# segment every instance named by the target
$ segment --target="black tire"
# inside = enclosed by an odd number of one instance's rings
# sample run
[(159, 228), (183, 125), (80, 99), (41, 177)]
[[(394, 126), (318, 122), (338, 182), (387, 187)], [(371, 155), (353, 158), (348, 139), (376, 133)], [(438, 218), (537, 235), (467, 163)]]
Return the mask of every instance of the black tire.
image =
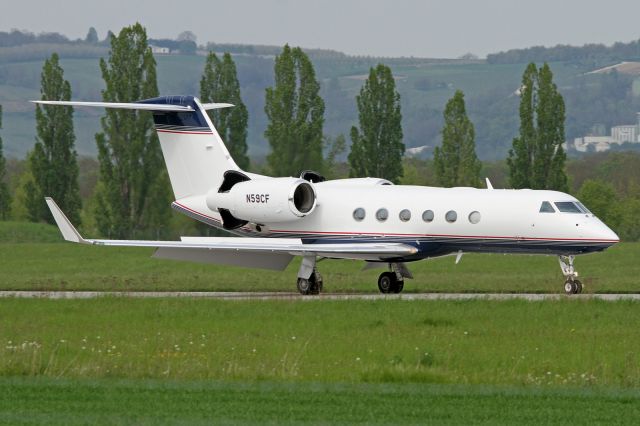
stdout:
[(393, 293), (401, 293), (403, 289), (404, 285), (404, 281), (402, 280), (398, 281), (396, 281), (396, 283), (393, 289)]
[(310, 279), (298, 278), (297, 283), (297, 287), (299, 292), (303, 295), (307, 295), (311, 294), (311, 292), (313, 285)]
[(379, 276), (378, 283), (378, 287), (381, 293), (386, 294), (393, 292), (396, 285), (396, 278), (395, 273), (389, 272), (384, 272)]
[(315, 273), (311, 273), (313, 274), (310, 276), (309, 280), (311, 284), (311, 288), (309, 294), (314, 295), (318, 295), (320, 292), (320, 284)]
[(578, 280), (574, 280), (574, 285), (575, 289), (574, 290), (574, 294), (578, 294), (582, 293), (583, 287), (582, 283)]
[(318, 294), (322, 293), (323, 289), (323, 281), (322, 277), (319, 272), (314, 272), (311, 277), (310, 279), (312, 279), (314, 283), (314, 292), (311, 294)]
[(569, 295), (576, 294), (577, 289), (578, 287), (573, 279), (567, 279), (564, 284), (564, 288), (565, 294)]

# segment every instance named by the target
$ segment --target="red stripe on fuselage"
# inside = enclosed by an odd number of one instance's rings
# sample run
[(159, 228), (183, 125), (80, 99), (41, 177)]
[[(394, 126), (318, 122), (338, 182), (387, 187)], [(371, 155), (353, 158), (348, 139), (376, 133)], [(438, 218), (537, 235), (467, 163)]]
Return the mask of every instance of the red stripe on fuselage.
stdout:
[[(464, 235), (442, 234), (415, 234), (393, 233), (356, 232), (309, 231), (289, 230), (269, 230), (273, 233), (286, 234), (330, 235), (339, 236), (348, 235), (371, 236), (427, 237), (436, 238), (440, 237), (449, 238), (472, 239), (502, 239), (520, 241), (528, 240), (531, 241), (570, 241), (597, 242), (618, 243), (619, 240), (600, 239), (562, 238), (521, 237), (497, 236), (474, 236)], [(220, 223), (220, 220), (189, 208), (177, 202), (173, 203), (187, 210), (199, 215)]]

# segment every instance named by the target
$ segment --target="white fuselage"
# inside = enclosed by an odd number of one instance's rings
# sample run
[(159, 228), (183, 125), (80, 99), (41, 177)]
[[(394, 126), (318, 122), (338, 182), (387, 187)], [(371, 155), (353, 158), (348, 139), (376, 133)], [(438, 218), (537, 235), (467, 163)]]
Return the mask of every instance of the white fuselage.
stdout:
[[(268, 223), (250, 223), (235, 232), (252, 236), (300, 238), (304, 241), (316, 243), (327, 242), (381, 241), (411, 244), (419, 249), (418, 253), (407, 261), (465, 251), (510, 253), (577, 254), (603, 250), (619, 241), (619, 237), (592, 213), (564, 213), (555, 208), (554, 202), (577, 202), (574, 197), (561, 192), (533, 190), (503, 190), (464, 188), (445, 188), (375, 184), (376, 180), (356, 180), (344, 179), (313, 184), (317, 197), (315, 210), (308, 215), (291, 221)], [(192, 197), (176, 201), (173, 207), (214, 226), (219, 226), (220, 218), (218, 213), (208, 208), (202, 197)], [(541, 205), (545, 200), (554, 206), (555, 212), (540, 212)], [(364, 218), (357, 220), (354, 216), (355, 209), (364, 209)], [(376, 213), (385, 208), (388, 216), (385, 220), (378, 219)]]

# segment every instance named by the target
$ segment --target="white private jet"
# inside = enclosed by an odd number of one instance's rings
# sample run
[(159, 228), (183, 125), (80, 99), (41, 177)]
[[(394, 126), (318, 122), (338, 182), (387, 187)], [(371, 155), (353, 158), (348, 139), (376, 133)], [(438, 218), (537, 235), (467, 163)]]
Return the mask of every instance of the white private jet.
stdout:
[(174, 209), (208, 225), (248, 238), (182, 237), (180, 241), (148, 241), (85, 239), (78, 232), (51, 198), (45, 199), (64, 238), (71, 242), (94, 245), (156, 247), (153, 257), (278, 270), (283, 270), (296, 255), (303, 258), (297, 276), (297, 288), (301, 294), (319, 294), (323, 282), (316, 265), (321, 258), (365, 260), (368, 266), (388, 265), (390, 269), (379, 276), (378, 287), (382, 293), (398, 293), (402, 291), (405, 278), (413, 278), (406, 263), (447, 255), (457, 255), (456, 264), (464, 252), (489, 253), (515, 253), (557, 255), (566, 280), (564, 287), (566, 294), (581, 293), (582, 285), (573, 264), (575, 255), (601, 251), (620, 241), (619, 237), (575, 198), (565, 193), (545, 190), (494, 190), (487, 179), (487, 189), (465, 188), (447, 188), (395, 185), (385, 179), (373, 178), (340, 179), (327, 181), (317, 173), (305, 170), (300, 177), (268, 177), (243, 171), (235, 164), (205, 110), (233, 106), (228, 104), (203, 104), (193, 96), (167, 96), (130, 103), (51, 101), (33, 101), (41, 104), (102, 107), (147, 110), (152, 113), (175, 196)]

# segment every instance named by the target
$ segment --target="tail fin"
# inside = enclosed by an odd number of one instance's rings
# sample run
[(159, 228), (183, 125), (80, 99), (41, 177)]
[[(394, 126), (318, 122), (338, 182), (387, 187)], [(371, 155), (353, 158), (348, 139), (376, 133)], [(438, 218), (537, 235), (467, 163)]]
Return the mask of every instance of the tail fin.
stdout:
[[(230, 155), (227, 149), (207, 114), (205, 108), (198, 99), (192, 96), (169, 96), (140, 101), (146, 104), (173, 105), (188, 107), (193, 111), (175, 111), (153, 110), (153, 117), (176, 200), (195, 195), (205, 195), (211, 188), (216, 188), (222, 183), (224, 173), (228, 170), (240, 170)], [(229, 104), (205, 104), (208, 109), (229, 106)]]
[(37, 103), (46, 104), (80, 106), (91, 106), (145, 110), (151, 110), (176, 200), (195, 195), (205, 195), (210, 189), (219, 187), (223, 180), (224, 173), (229, 170), (240, 170), (232, 158), (208, 116), (205, 110), (233, 106), (229, 104), (201, 104), (197, 98), (192, 96), (166, 96), (129, 103), (54, 101), (31, 101)]

